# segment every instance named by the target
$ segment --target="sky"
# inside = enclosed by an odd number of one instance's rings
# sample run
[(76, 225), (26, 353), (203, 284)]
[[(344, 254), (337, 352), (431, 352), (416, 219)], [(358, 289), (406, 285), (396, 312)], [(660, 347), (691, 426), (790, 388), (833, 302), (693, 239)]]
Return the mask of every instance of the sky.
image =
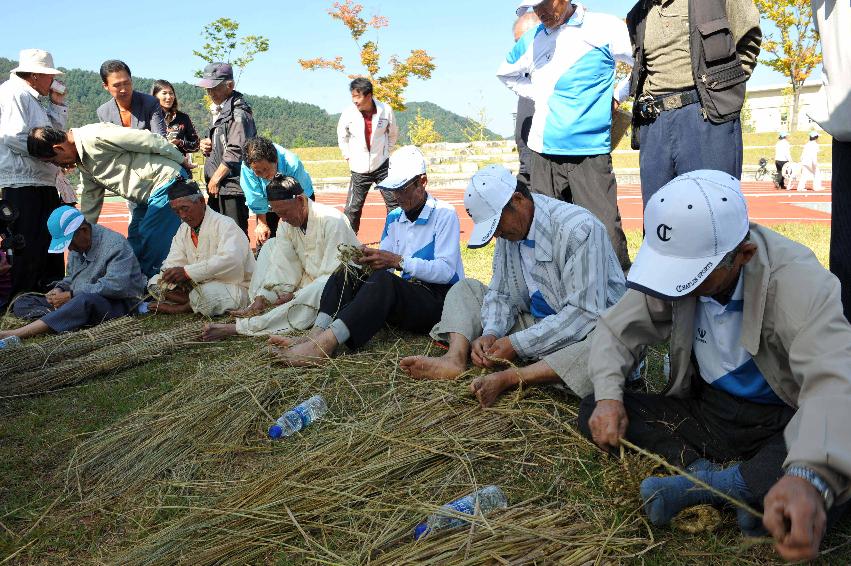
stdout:
[[(128, 3), (126, 17), (119, 13), (122, 3), (103, 0), (76, 0), (72, 11), (66, 2), (50, 0), (38, 2), (4, 2), (4, 29), (0, 37), (0, 56), (16, 60), (20, 49), (37, 47), (52, 52), (56, 65), (96, 71), (105, 59), (120, 58), (129, 64), (134, 76), (193, 82), (193, 71), (203, 67), (203, 61), (191, 53), (202, 46), (202, 26), (224, 16), (240, 22), (240, 34), (265, 35), (270, 41), (270, 51), (258, 55), (243, 74), (237, 89), (247, 94), (278, 96), (291, 100), (315, 104), (332, 113), (340, 112), (349, 103), (348, 78), (332, 70), (303, 71), (297, 62), (299, 58), (343, 56), (349, 72), (362, 73), (357, 48), (342, 23), (331, 19), (328, 13), (332, 0), (265, 0), (258, 2), (235, 2), (231, 0), (173, 0), (160, 6), (158, 2), (146, 3), (146, 12)], [(392, 54), (404, 58), (411, 49), (424, 49), (435, 58), (436, 69), (429, 81), (412, 80), (406, 92), (407, 101), (429, 101), (462, 115), (476, 117), (484, 108), (489, 128), (504, 136), (512, 135), (516, 96), (497, 80), (494, 73), (513, 44), (512, 28), (517, 0), (427, 0), (416, 2), (396, 0), (361, 0), (367, 19), (376, 13), (388, 17), (390, 25), (377, 33), (370, 29), (363, 39), (377, 39), (383, 60)], [(625, 17), (634, 0), (588, 0), (586, 8)], [(760, 64), (750, 82), (751, 87), (785, 83), (784, 77)]]

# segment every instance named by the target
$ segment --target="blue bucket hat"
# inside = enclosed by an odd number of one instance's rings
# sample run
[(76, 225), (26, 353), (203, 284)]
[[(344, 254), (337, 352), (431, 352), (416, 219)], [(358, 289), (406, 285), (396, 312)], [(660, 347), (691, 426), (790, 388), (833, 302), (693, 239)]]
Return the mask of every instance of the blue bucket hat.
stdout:
[(53, 211), (47, 221), (47, 226), (52, 238), (50, 244), (48, 251), (50, 253), (64, 253), (68, 248), (75, 232), (84, 221), (84, 216), (80, 211), (73, 207), (65, 205), (58, 208)]

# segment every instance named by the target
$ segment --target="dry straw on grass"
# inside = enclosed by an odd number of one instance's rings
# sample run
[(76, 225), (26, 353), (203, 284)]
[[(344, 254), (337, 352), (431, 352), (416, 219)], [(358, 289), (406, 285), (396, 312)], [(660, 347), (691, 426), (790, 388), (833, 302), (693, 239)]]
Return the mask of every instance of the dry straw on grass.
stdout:
[(38, 342), (27, 342), (21, 347), (0, 350), (0, 374), (7, 377), (39, 368), (45, 368), (47, 365), (78, 357), (105, 346), (133, 339), (141, 334), (141, 324), (139, 320), (131, 317), (121, 317), (87, 329), (55, 335)]
[(40, 370), (16, 375), (0, 382), (0, 398), (46, 393), (65, 386), (77, 384), (102, 374), (135, 365), (173, 351), (200, 336), (200, 327), (196, 322), (169, 330), (141, 336), (130, 341), (107, 345), (79, 358), (67, 360)]

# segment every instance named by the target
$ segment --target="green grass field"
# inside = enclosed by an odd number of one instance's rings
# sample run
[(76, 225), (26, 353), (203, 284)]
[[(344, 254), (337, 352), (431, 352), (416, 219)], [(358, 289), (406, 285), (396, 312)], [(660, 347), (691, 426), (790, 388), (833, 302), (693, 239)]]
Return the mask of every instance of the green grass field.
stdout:
[[(472, 483), (500, 483), (513, 503), (525, 502), (534, 508), (548, 504), (576, 516), (574, 527), (559, 532), (558, 545), (575, 544), (578, 535), (600, 552), (589, 557), (577, 552), (574, 563), (639, 563), (664, 566), (692, 564), (772, 564), (778, 562), (769, 544), (741, 540), (732, 513), (724, 512), (718, 530), (693, 535), (666, 528), (651, 528), (641, 520), (634, 487), (649, 466), (637, 456), (623, 464), (606, 457), (570, 432), (577, 401), (553, 389), (507, 395), (490, 411), (477, 410), (465, 389), (468, 376), (455, 383), (420, 383), (407, 379), (396, 370), (401, 355), (430, 352), (433, 346), (425, 338), (386, 329), (362, 352), (342, 356), (329, 369), (296, 371), (267, 364), (261, 340), (241, 338), (215, 344), (191, 344), (184, 351), (46, 395), (0, 401), (0, 564), (210, 563), (217, 552), (233, 552), (219, 563), (328, 564), (365, 562), (370, 544), (391, 540), (389, 548), (409, 556), (422, 550), (406, 534), (428, 507), (396, 508), (393, 498), (408, 492), (437, 505)], [(325, 448), (346, 439), (350, 454), (362, 454), (364, 443), (377, 443), (373, 458), (392, 459), (394, 454), (419, 453), (399, 479), (374, 471), (357, 480), (372, 490), (369, 498), (349, 504), (332, 516), (309, 519), (302, 512), (277, 505), (253, 509), (251, 497), (264, 498), (263, 491), (248, 492), (246, 487), (270, 477), (272, 487), (331, 457)], [(116, 465), (128, 465), (120, 456), (137, 442), (145, 442), (154, 460), (162, 447), (150, 441), (153, 434), (174, 440), (185, 428), (180, 463), (149, 475), (121, 477), (106, 495), (89, 488), (88, 478), (70, 465), (76, 450), (103, 430), (121, 431), (141, 421), (150, 424), (114, 448)], [(505, 426), (505, 439), (490, 440), (486, 451), (474, 427), (435, 453), (430, 452), (427, 429), (418, 438), (393, 433), (430, 416), (417, 407), (436, 402), (482, 425), (497, 421)], [(265, 440), (265, 430), (272, 417), (297, 400), (321, 390), (332, 408), (326, 423), (280, 444)], [(830, 229), (822, 225), (786, 225), (777, 230), (812, 247), (822, 263), (826, 262)], [(849, 563), (849, 526), (842, 526), (828, 537), (823, 564)], [(489, 281), (492, 247), (463, 253), (467, 276)], [(465, 556), (476, 557), (480, 542), (466, 544), (468, 533), (463, 530), (444, 544), (457, 543), (458, 553), (432, 563), (457, 563)], [(143, 320), (147, 330), (152, 332), (197, 318), (152, 316)], [(650, 351), (648, 383), (660, 383), (662, 348)], [(512, 541), (545, 536), (547, 526), (533, 522)], [(638, 249), (640, 233), (628, 232), (631, 255)], [(157, 413), (166, 401), (174, 405), (173, 414)], [(437, 438), (454, 424), (437, 422)], [(190, 535), (192, 525), (219, 525)], [(205, 423), (217, 428), (202, 438)], [(382, 430), (378, 417), (394, 424)], [(225, 382), (234, 398), (220, 393)], [(353, 484), (337, 485), (343, 495)], [(341, 470), (329, 467), (326, 473), (332, 477)], [(451, 471), (447, 476), (428, 470)], [(359, 423), (371, 423), (365, 432)]]

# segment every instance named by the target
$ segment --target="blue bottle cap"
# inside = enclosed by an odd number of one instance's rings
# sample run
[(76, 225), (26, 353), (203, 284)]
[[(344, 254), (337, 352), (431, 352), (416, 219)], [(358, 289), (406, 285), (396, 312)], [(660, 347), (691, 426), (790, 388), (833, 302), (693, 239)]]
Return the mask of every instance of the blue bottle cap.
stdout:
[(430, 531), (427, 522), (423, 522), (416, 526), (413, 536), (414, 540), (418, 540)]
[(268, 436), (273, 439), (277, 439), (281, 437), (283, 430), (281, 426), (276, 423), (269, 428), (268, 432)]

